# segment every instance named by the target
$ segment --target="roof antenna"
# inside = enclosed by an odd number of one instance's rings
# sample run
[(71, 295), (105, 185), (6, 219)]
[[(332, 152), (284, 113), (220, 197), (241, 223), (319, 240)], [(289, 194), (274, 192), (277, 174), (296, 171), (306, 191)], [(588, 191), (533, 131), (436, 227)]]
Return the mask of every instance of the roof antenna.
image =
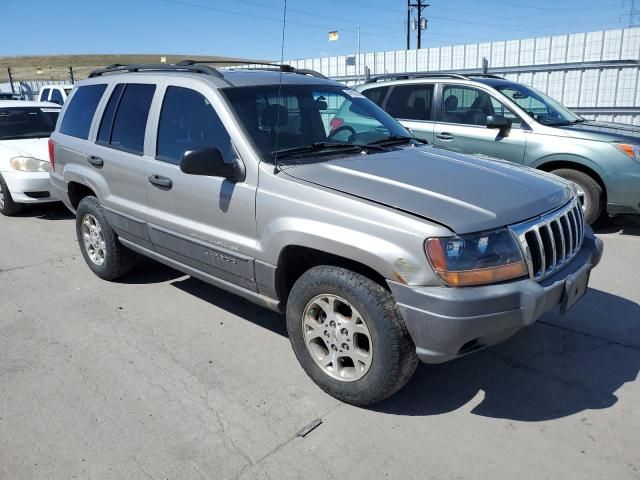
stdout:
[[(278, 173), (280, 170), (278, 163), (278, 146), (279, 138), (280, 116), (280, 108), (277, 108), (276, 119), (276, 131), (275, 148), (274, 152), (276, 152), (274, 156), (274, 173)], [(287, 4), (287, 0), (284, 0), (283, 17), (282, 33), (281, 52), (281, 56), (280, 65), (282, 66), (284, 63), (284, 48), (285, 42), (286, 22)], [(283, 69), (280, 67), (279, 81), (277, 101), (280, 105)]]

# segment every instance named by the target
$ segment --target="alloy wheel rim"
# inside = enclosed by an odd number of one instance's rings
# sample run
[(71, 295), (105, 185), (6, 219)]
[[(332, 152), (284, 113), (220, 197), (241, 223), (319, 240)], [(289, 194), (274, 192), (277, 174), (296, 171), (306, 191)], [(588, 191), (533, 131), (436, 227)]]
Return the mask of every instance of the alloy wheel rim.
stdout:
[(585, 214), (588, 207), (588, 198), (584, 189), (581, 185), (575, 182), (571, 182), (574, 186), (577, 192), (578, 198), (581, 204), (583, 212), (585, 212)]
[(365, 376), (371, 367), (373, 356), (373, 344), (371, 335), (363, 316), (345, 299), (336, 295), (326, 294), (317, 296), (310, 300), (304, 310), (302, 318), (302, 329), (306, 348), (317, 366), (325, 373), (335, 379), (346, 382), (353, 382), (359, 380)]
[(0, 185), (0, 209), (4, 209), (5, 203), (4, 190), (1, 184)]
[(106, 256), (106, 244), (102, 230), (96, 218), (90, 214), (85, 214), (82, 220), (81, 229), (84, 246), (89, 257), (93, 263), (99, 266), (104, 264)]

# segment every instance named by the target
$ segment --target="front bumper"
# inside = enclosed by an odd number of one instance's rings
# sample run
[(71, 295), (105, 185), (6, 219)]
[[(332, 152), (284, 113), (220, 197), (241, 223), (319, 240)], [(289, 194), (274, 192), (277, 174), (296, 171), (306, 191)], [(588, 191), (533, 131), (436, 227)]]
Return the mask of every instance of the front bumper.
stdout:
[(610, 215), (627, 214), (640, 215), (640, 166), (634, 160), (634, 164), (629, 168), (617, 170), (604, 176), (604, 180), (607, 192), (607, 211)]
[(492, 345), (502, 342), (526, 326), (532, 324), (546, 312), (562, 303), (567, 278), (581, 270), (585, 265), (595, 267), (600, 261), (603, 250), (603, 243), (589, 231), (585, 236), (581, 250), (569, 264), (554, 275), (539, 283), (529, 279), (494, 285), (462, 288), (438, 287), (416, 287), (388, 281), (390, 287), (402, 314), (410, 334), (416, 346), (416, 352), (421, 361), (428, 363), (442, 363)]
[(12, 198), (15, 203), (44, 203), (58, 200), (51, 195), (51, 188), (49, 174), (48, 172), (25, 172), (14, 171), (10, 172), (2, 172), (2, 176), (6, 183)]

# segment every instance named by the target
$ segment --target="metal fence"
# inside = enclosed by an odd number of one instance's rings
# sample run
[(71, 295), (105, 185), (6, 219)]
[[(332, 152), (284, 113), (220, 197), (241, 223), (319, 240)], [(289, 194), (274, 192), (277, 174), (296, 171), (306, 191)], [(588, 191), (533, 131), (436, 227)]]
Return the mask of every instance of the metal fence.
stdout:
[[(28, 81), (13, 81), (13, 90), (17, 93), (22, 94), (26, 100), (37, 100), (39, 95), (40, 90), (43, 85), (68, 85), (69, 81), (53, 80), (32, 80)], [(12, 92), (11, 84), (9, 82), (0, 83), (0, 92)]]
[(363, 53), (359, 55), (291, 60), (286, 62), (295, 67), (312, 69), (348, 85), (354, 85), (363, 81), (367, 68), (372, 75), (391, 73), (436, 72), (478, 72), (482, 67), (483, 57), (487, 59), (490, 73), (502, 74), (508, 79), (529, 85), (548, 94), (552, 97), (586, 117), (601, 120), (640, 124), (640, 105), (639, 82), (640, 60), (640, 28), (621, 29), (602, 31), (421, 49)]

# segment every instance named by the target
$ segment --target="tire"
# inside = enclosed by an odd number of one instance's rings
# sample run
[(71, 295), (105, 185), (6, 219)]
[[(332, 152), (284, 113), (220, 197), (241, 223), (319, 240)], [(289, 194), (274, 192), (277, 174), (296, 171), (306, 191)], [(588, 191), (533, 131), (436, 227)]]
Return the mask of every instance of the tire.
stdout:
[[(365, 406), (377, 403), (387, 398), (402, 388), (413, 376), (418, 363), (415, 347), (391, 294), (377, 283), (364, 276), (343, 268), (331, 266), (316, 266), (304, 273), (295, 283), (289, 295), (286, 312), (287, 329), (292, 347), (297, 358), (306, 373), (322, 390), (339, 400), (357, 406)], [(333, 341), (341, 351), (335, 351), (336, 356), (353, 355), (363, 358), (367, 349), (368, 366), (358, 360), (358, 368), (350, 357), (342, 357), (326, 369), (320, 365), (329, 362)], [(315, 337), (308, 348), (304, 333), (317, 326), (320, 330), (313, 333), (324, 337)], [(328, 300), (333, 300), (334, 310), (342, 314), (336, 317), (326, 314), (325, 308), (316, 304), (328, 305)], [(336, 319), (337, 326), (331, 331), (330, 318)], [(368, 331), (370, 340), (365, 341), (364, 329)], [(343, 336), (338, 337), (338, 331), (348, 332)], [(320, 332), (325, 327), (333, 333)], [(348, 325), (352, 332), (339, 326)], [(345, 337), (349, 343), (340, 343)], [(325, 323), (318, 323), (317, 318)]]
[(0, 213), (6, 216), (11, 216), (15, 215), (19, 213), (23, 210), (23, 204), (18, 203), (14, 202), (10, 192), (2, 175), (0, 175)]
[[(127, 274), (135, 267), (137, 260), (136, 253), (126, 248), (119, 242), (118, 237), (107, 221), (104, 211), (97, 198), (93, 196), (88, 196), (82, 199), (77, 209), (76, 220), (76, 231), (78, 242), (84, 258), (90, 269), (101, 279), (110, 281), (115, 280)], [(85, 242), (85, 235), (89, 229), (90, 244)], [(90, 226), (98, 226), (92, 230)]]
[(603, 190), (599, 183), (589, 175), (581, 171), (570, 169), (558, 169), (550, 172), (574, 183), (584, 192), (584, 199), (586, 206), (584, 209), (585, 222), (589, 224), (594, 224), (600, 219), (604, 212), (605, 202), (605, 198)]

